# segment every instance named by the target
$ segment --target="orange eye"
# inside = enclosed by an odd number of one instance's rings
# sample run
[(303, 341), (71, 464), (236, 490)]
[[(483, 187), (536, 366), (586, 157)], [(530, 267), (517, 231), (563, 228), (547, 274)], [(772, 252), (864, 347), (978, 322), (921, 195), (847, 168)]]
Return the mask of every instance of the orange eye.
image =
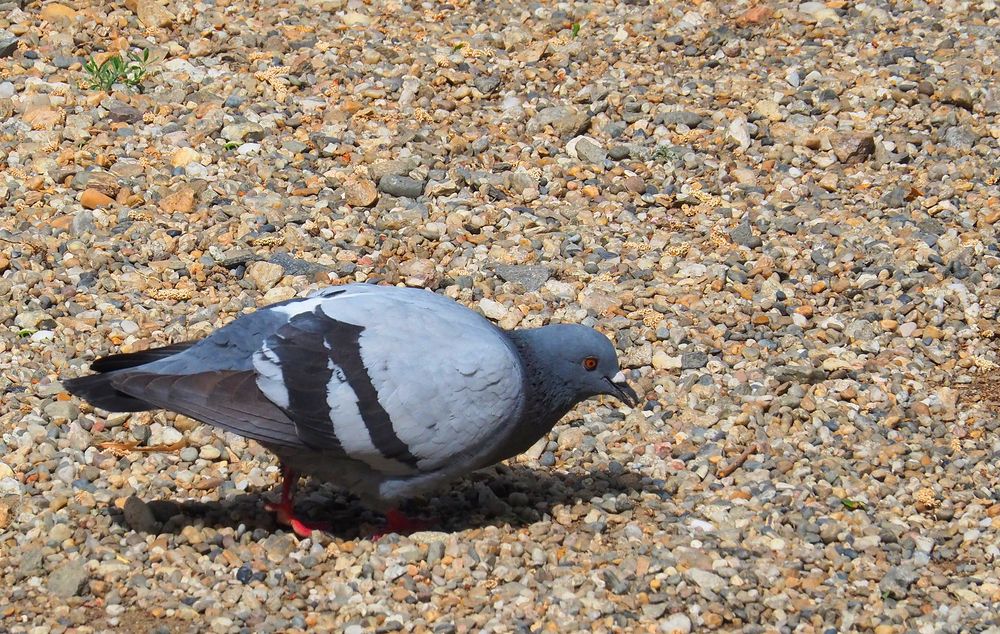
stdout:
[(598, 359), (594, 357), (588, 357), (583, 360), (582, 364), (584, 368), (588, 371), (592, 371), (596, 369), (598, 365)]

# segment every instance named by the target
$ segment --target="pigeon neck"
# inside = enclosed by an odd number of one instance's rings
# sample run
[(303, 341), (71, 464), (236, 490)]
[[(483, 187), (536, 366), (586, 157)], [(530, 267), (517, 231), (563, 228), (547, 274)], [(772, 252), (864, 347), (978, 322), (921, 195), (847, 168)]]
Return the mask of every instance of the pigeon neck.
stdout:
[(559, 375), (558, 368), (553, 366), (553, 360), (559, 358), (559, 342), (546, 335), (545, 327), (536, 329), (511, 331), (507, 333), (517, 349), (523, 364), (526, 401), (522, 419), (544, 429), (543, 433), (547, 433), (561, 417), (567, 413), (579, 399), (573, 389)]

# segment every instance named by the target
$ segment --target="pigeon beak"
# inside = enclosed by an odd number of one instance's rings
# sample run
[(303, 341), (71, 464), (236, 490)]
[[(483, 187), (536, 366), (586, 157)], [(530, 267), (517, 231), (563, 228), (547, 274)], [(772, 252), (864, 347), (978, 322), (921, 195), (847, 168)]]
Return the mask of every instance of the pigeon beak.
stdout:
[(635, 407), (639, 404), (640, 398), (633, 388), (629, 386), (622, 371), (620, 371), (612, 378), (605, 377), (605, 379), (611, 386), (613, 390), (607, 393), (618, 398), (631, 407)]

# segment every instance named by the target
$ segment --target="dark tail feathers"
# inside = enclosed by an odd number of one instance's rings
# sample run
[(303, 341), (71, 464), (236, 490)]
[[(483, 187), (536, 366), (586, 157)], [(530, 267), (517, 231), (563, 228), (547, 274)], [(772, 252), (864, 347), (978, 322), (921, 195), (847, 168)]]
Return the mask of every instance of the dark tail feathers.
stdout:
[(68, 392), (85, 400), (94, 406), (108, 411), (121, 412), (146, 411), (157, 407), (123, 393), (113, 387), (112, 382), (117, 371), (141, 366), (177, 354), (197, 342), (190, 341), (138, 352), (112, 355), (98, 359), (91, 364), (90, 369), (99, 373), (62, 381), (62, 385)]

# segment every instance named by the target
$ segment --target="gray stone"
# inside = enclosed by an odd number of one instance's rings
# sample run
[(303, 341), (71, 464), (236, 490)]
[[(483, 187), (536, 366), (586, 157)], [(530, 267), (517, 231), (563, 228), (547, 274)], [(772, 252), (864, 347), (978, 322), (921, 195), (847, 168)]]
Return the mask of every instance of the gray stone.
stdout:
[(875, 142), (872, 134), (864, 132), (839, 135), (832, 140), (834, 154), (841, 163), (851, 165), (864, 162), (875, 153)]
[(18, 38), (14, 37), (9, 37), (11, 38), (0, 39), (0, 58), (12, 57), (17, 48)]
[(88, 573), (83, 561), (77, 559), (57, 566), (49, 575), (47, 585), (49, 592), (60, 598), (66, 599), (80, 594), (88, 581)]
[(730, 238), (737, 244), (751, 248), (758, 248), (762, 246), (762, 241), (760, 237), (754, 233), (749, 224), (744, 222), (733, 229), (730, 233)]
[(47, 416), (53, 420), (59, 419), (71, 421), (75, 420), (79, 414), (79, 408), (77, 404), (72, 401), (55, 401), (45, 406), (44, 411)]
[(590, 125), (590, 115), (586, 112), (572, 106), (557, 106), (543, 109), (527, 123), (527, 132), (532, 133), (540, 131), (547, 126), (551, 126), (559, 137), (570, 137), (583, 133)]
[(480, 76), (475, 78), (474, 82), (475, 88), (485, 95), (489, 94), (496, 90), (500, 83), (500, 78), (496, 76)]
[(688, 578), (700, 588), (714, 592), (719, 592), (727, 585), (725, 580), (718, 575), (711, 572), (696, 568), (687, 571)]
[(704, 117), (696, 113), (688, 111), (671, 111), (663, 113), (662, 118), (664, 125), (675, 125), (682, 124), (690, 128), (695, 128), (703, 121)]
[(258, 124), (250, 122), (243, 122), (230, 124), (222, 128), (221, 133), (222, 137), (230, 142), (260, 142), (265, 137), (265, 131), (263, 127)]
[(952, 126), (945, 130), (942, 136), (943, 143), (948, 147), (961, 150), (969, 150), (979, 141), (979, 135), (967, 126), (961, 125), (956, 126)]
[(571, 156), (583, 162), (595, 164), (603, 163), (607, 156), (606, 150), (598, 144), (595, 140), (585, 136), (580, 136), (573, 139), (566, 145), (567, 153)]
[(681, 355), (681, 369), (695, 369), (705, 367), (708, 361), (708, 355), (704, 352), (686, 352)]
[(911, 585), (916, 581), (918, 574), (913, 566), (909, 564), (903, 564), (890, 568), (879, 582), (879, 587), (882, 592), (893, 599), (900, 600), (905, 598)]
[(117, 101), (113, 101), (108, 107), (108, 120), (115, 122), (126, 123), (136, 123), (141, 120), (143, 115), (140, 110), (132, 106)]
[(268, 262), (279, 265), (283, 268), (286, 275), (291, 275), (295, 276), (300, 275), (312, 277), (324, 273), (330, 272), (332, 269), (326, 266), (293, 257), (285, 253), (276, 253), (269, 258)]
[(542, 265), (498, 265), (495, 270), (498, 275), (506, 281), (521, 284), (526, 291), (535, 291), (542, 287), (549, 278), (551, 274), (550, 270), (546, 267)]
[(420, 196), (423, 192), (423, 183), (407, 176), (402, 176), (394, 174), (387, 174), (379, 180), (378, 189), (384, 193), (397, 197), (416, 198)]
[(675, 613), (662, 620), (659, 625), (659, 631), (664, 634), (689, 634), (692, 629), (692, 624), (690, 619), (685, 613)]

